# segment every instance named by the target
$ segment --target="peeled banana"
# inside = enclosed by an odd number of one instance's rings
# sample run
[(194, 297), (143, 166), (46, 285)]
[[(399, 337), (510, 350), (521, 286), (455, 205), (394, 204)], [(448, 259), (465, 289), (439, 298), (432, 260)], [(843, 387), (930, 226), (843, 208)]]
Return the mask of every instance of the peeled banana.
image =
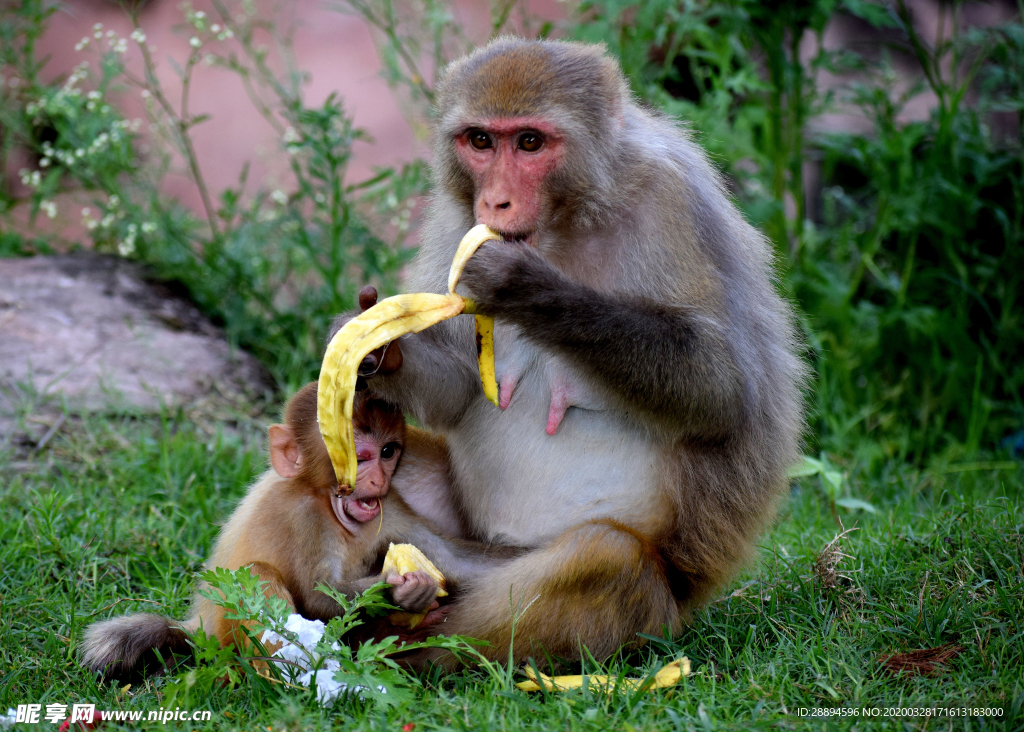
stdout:
[[(420, 570), (425, 572), (439, 584), (437, 596), (443, 597), (448, 595), (445, 586), (445, 577), (429, 559), (416, 547), (410, 544), (397, 544), (391, 543), (383, 563), (382, 575), (395, 574), (404, 574)], [(389, 616), (389, 620), (395, 625), (404, 626), (411, 630), (418, 626), (427, 613), (394, 612)]]
[[(449, 293), (445, 295), (426, 293), (400, 295), (384, 299), (352, 319), (336, 333), (325, 353), (319, 378), (317, 413), (319, 428), (335, 471), (340, 491), (351, 492), (355, 484), (357, 464), (352, 423), (353, 400), (359, 364), (367, 354), (404, 334), (417, 332), (444, 320), (475, 309), (473, 303), (453, 292), (466, 263), (483, 242), (501, 237), (482, 224), (469, 231), (460, 243), (449, 274)], [(477, 315), (477, 333), (478, 355), (484, 392), (493, 403), (497, 404), (493, 343), (493, 319)]]

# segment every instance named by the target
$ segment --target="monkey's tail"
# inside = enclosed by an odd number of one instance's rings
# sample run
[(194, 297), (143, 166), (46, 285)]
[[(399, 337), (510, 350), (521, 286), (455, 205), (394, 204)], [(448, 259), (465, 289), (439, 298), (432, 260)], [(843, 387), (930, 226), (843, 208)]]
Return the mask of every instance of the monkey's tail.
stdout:
[(148, 613), (138, 613), (95, 623), (87, 628), (80, 648), (81, 662), (83, 666), (108, 678), (123, 680), (131, 678), (137, 678), (174, 665), (173, 653), (189, 653), (188, 635), (198, 627), (197, 617), (183, 623), (159, 615)]

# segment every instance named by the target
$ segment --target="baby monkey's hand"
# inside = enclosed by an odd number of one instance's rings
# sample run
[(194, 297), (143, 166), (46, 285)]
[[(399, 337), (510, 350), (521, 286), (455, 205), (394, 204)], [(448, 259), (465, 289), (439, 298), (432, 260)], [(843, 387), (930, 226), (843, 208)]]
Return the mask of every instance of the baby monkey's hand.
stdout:
[(391, 586), (391, 593), (394, 603), (407, 612), (414, 613), (421, 613), (440, 606), (436, 601), (439, 588), (438, 583), (424, 571), (419, 570), (402, 575), (396, 574), (390, 574), (385, 577), (385, 582)]

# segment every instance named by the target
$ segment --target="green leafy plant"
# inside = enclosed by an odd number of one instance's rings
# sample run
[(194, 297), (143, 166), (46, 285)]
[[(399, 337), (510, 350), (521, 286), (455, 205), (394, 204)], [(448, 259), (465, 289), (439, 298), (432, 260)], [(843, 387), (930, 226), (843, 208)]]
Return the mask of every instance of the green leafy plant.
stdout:
[[(438, 636), (415, 642), (399, 643), (396, 636), (354, 642), (350, 634), (371, 618), (399, 609), (385, 599), (386, 584), (381, 582), (351, 599), (323, 584), (317, 587), (341, 605), (342, 613), (325, 624), (295, 616), (282, 598), (264, 595), (266, 584), (246, 567), (233, 571), (221, 568), (205, 571), (199, 576), (204, 585), (199, 594), (225, 609), (225, 619), (239, 621), (238, 632), (246, 637), (238, 639), (234, 647), (221, 648), (218, 639), (199, 632), (194, 637), (196, 667), (178, 674), (165, 688), (170, 703), (186, 704), (226, 684), (229, 688), (248, 681), (263, 694), (307, 692), (327, 707), (338, 701), (366, 700), (384, 706), (394, 706), (411, 700), (411, 689), (420, 685), (419, 679), (403, 670), (391, 656), (428, 648), (445, 650), (463, 658), (483, 658), (472, 646), (481, 642), (459, 637)], [(282, 649), (272, 655), (267, 652), (266, 643), (285, 644)], [(254, 672), (256, 662), (267, 665), (266, 673)]]
[[(29, 205), (33, 222), (40, 212), (53, 219), (69, 194), (90, 194), (93, 202), (82, 210), (82, 222), (94, 248), (147, 262), (163, 277), (183, 282), (202, 309), (222, 325), (231, 341), (257, 354), (282, 384), (297, 386), (316, 374), (331, 318), (355, 306), (356, 291), (368, 282), (389, 293), (397, 288), (397, 273), (412, 251), (404, 246), (416, 198), (426, 190), (426, 167), (417, 161), (399, 170), (381, 170), (368, 180), (352, 183), (347, 176), (353, 143), (366, 135), (353, 127), (340, 100), (333, 96), (317, 107), (306, 106), (302, 93), (303, 75), (293, 70), (289, 37), (277, 33), (275, 19), (258, 14), (252, 5), (214, 2), (214, 16), (183, 4), (184, 22), (178, 30), (189, 38), (188, 55), (176, 64), (177, 89), (164, 89), (143, 25), (129, 8), (136, 29), (126, 38), (97, 24), (75, 47), (93, 59), (97, 77), (85, 61), (62, 83), (50, 84), (41, 79), (42, 63), (35, 60), (35, 41), (43, 31), (52, 10), (41, 0), (7, 4), (0, 30), (0, 58), (9, 81), (0, 88), (0, 122), (5, 158), (18, 149), (35, 157), (35, 164), (21, 169), (21, 182), (31, 193), (20, 199), (8, 181), (0, 187), (0, 216)], [(266, 122), (279, 134), (281, 159), (286, 161), (279, 187), (252, 188), (245, 169), (236, 185), (219, 192), (211, 191), (191, 138), (194, 128), (211, 120), (189, 107), (194, 74), (206, 66), (217, 66), (233, 72)], [(181, 165), (200, 195), (202, 214), (197, 217), (160, 192), (164, 175)], [(146, 107), (146, 120), (126, 120), (117, 101), (129, 94), (140, 95)], [(141, 62), (127, 62), (129, 47), (136, 49)], [(150, 149), (146, 156), (138, 153), (143, 135)]]

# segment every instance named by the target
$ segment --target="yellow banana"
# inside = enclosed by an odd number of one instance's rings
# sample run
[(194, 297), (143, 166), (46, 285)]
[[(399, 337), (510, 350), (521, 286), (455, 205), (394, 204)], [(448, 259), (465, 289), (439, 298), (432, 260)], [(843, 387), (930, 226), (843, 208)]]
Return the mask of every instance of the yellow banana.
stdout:
[[(319, 426), (341, 490), (350, 491), (354, 488), (357, 464), (352, 424), (353, 399), (359, 364), (367, 354), (404, 334), (418, 332), (441, 321), (475, 309), (474, 305), (454, 292), (466, 262), (484, 242), (501, 237), (482, 224), (469, 231), (460, 243), (449, 274), (449, 292), (446, 296), (430, 293), (400, 295), (383, 300), (352, 319), (336, 333), (328, 347), (323, 360), (319, 379), (317, 412)], [(478, 355), (484, 392), (493, 403), (497, 404), (497, 387), (494, 374), (493, 319), (477, 315)]]
[[(445, 586), (445, 579), (443, 575), (429, 559), (416, 547), (410, 544), (397, 544), (391, 543), (384, 560), (382, 571), (383, 577), (393, 573), (403, 575), (407, 573), (422, 570), (439, 583), (437, 597), (443, 597), (448, 595)], [(394, 612), (389, 616), (389, 620), (395, 625), (404, 626), (411, 630), (418, 626), (427, 613)]]
[[(578, 675), (551, 677), (543, 674), (537, 675), (532, 667), (525, 667), (523, 673), (530, 679), (516, 685), (521, 691), (537, 691), (543, 688), (548, 691), (564, 691), (569, 689), (582, 687), (584, 676)], [(681, 678), (690, 674), (691, 664), (688, 658), (682, 657), (662, 668), (646, 686), (646, 690), (669, 687), (676, 684)], [(615, 688), (632, 691), (640, 689), (644, 681), (643, 679), (610, 677), (601, 675), (587, 675), (589, 689), (600, 688), (608, 692)]]
[(496, 380), (496, 373), (494, 349), (494, 318), (476, 313), (475, 317), (478, 364), (483, 391), (487, 399), (495, 406), (499, 406), (498, 397), (498, 386)]
[[(475, 318), (478, 361), (483, 390), (487, 399), (498, 407), (498, 388), (496, 383), (493, 334), (494, 328), (494, 318), (476, 313)], [(454, 294), (459, 279), (466, 263), (481, 245), (489, 240), (500, 240), (501, 236), (481, 223), (473, 228), (463, 237), (458, 248), (450, 269), (448, 285), (450, 294)], [(469, 305), (465, 312), (473, 312), (476, 307)]]
[(396, 296), (381, 301), (349, 321), (333, 338), (324, 356), (319, 379), (317, 411), (319, 427), (341, 490), (351, 490), (355, 485), (357, 463), (352, 422), (353, 401), (359, 364), (367, 354), (406, 333), (414, 333), (463, 312), (464, 302), (460, 296), (422, 293)]

